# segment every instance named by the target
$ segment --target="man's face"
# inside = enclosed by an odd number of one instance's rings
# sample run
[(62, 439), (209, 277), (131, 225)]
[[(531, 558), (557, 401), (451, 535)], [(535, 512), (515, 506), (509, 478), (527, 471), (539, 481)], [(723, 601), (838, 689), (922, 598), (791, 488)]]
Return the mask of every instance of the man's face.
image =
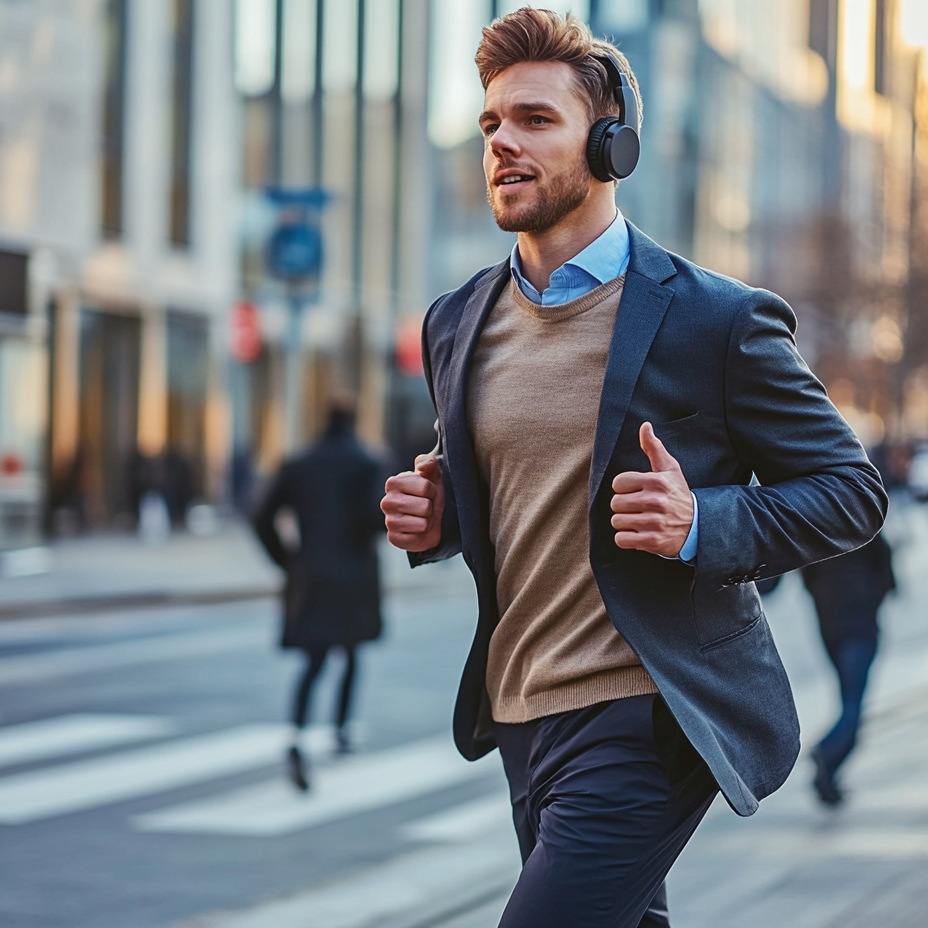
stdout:
[(585, 149), (589, 128), (588, 109), (569, 65), (559, 62), (525, 62), (511, 66), (491, 81), (486, 91), (485, 109), (480, 118), (480, 126), (486, 140), (484, 158), (488, 198), (497, 223), (505, 232), (541, 232), (553, 227), (585, 201), (594, 182), (586, 162)]

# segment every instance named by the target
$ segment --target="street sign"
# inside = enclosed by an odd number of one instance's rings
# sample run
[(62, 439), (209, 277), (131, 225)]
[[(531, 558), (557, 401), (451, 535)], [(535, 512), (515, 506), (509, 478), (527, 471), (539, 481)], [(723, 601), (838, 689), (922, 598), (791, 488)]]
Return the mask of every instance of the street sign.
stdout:
[(273, 231), (268, 243), (267, 254), (268, 268), (274, 276), (289, 280), (297, 280), (318, 275), (321, 269), (323, 256), (322, 237), (319, 228), (304, 218), (285, 220)]
[(278, 224), (268, 240), (266, 258), (268, 269), (273, 276), (294, 282), (320, 276), (323, 262), (323, 245), (322, 234), (318, 224), (318, 217), (331, 199), (330, 193), (321, 187), (299, 188), (288, 188), (277, 186), (265, 187), (265, 196), (279, 211)]

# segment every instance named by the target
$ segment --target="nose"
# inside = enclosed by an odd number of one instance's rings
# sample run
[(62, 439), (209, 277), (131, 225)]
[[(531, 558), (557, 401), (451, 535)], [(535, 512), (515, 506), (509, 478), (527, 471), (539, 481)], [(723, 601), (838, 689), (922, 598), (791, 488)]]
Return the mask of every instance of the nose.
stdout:
[(508, 121), (503, 121), (490, 138), (489, 146), (494, 156), (500, 161), (507, 157), (518, 157), (521, 150), (516, 134)]

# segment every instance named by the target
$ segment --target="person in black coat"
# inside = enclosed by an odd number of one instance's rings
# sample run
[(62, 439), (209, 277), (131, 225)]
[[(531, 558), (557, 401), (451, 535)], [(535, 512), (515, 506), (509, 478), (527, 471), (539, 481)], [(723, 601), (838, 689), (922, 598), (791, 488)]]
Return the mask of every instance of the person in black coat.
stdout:
[[(255, 531), (272, 559), (286, 571), (282, 648), (305, 651), (306, 665), (295, 692), (292, 710), (293, 738), (288, 753), (289, 776), (300, 789), (308, 789), (306, 756), (300, 749), (299, 737), (308, 717), (312, 688), (333, 646), (343, 650), (346, 658), (335, 720), (339, 749), (346, 752), (350, 747), (346, 731), (356, 673), (356, 645), (377, 638), (381, 633), (380, 585), (376, 539), (385, 526), (379, 503), (383, 482), (383, 463), (355, 437), (353, 412), (345, 407), (332, 408), (327, 427), (322, 439), (305, 452), (282, 463), (254, 516)], [(277, 529), (276, 516), (288, 507), (294, 513), (300, 534), (297, 550), (289, 550)]]
[(860, 723), (862, 703), (870, 667), (876, 654), (878, 639), (878, 610), (885, 597), (896, 585), (892, 567), (891, 548), (881, 534), (856, 551), (804, 567), (801, 572), (804, 583), (814, 602), (824, 647), (838, 675), (842, 706), (839, 718), (812, 752), (816, 770), (813, 785), (821, 801), (829, 806), (838, 804), (844, 799), (835, 774), (854, 748)]

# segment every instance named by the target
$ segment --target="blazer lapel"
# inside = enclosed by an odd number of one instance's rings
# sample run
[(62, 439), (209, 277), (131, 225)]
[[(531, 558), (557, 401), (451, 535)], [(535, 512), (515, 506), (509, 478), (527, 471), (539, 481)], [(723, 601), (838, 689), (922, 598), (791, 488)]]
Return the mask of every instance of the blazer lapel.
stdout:
[(449, 367), (446, 400), (447, 413), (442, 423), (447, 456), (454, 469), (455, 479), (455, 491), (459, 505), (459, 519), (464, 540), (479, 538), (479, 496), (475, 461), (467, 424), (467, 388), (471, 361), (482, 329), (503, 288), (511, 278), (508, 259), (493, 268), (478, 283), (463, 309), (457, 328)]
[(675, 274), (675, 267), (665, 251), (628, 222), (630, 241), (630, 260), (609, 352), (596, 430), (590, 476), (589, 497), (592, 506), (623, 426), (634, 388), (651, 346), (675, 291), (662, 283)]

